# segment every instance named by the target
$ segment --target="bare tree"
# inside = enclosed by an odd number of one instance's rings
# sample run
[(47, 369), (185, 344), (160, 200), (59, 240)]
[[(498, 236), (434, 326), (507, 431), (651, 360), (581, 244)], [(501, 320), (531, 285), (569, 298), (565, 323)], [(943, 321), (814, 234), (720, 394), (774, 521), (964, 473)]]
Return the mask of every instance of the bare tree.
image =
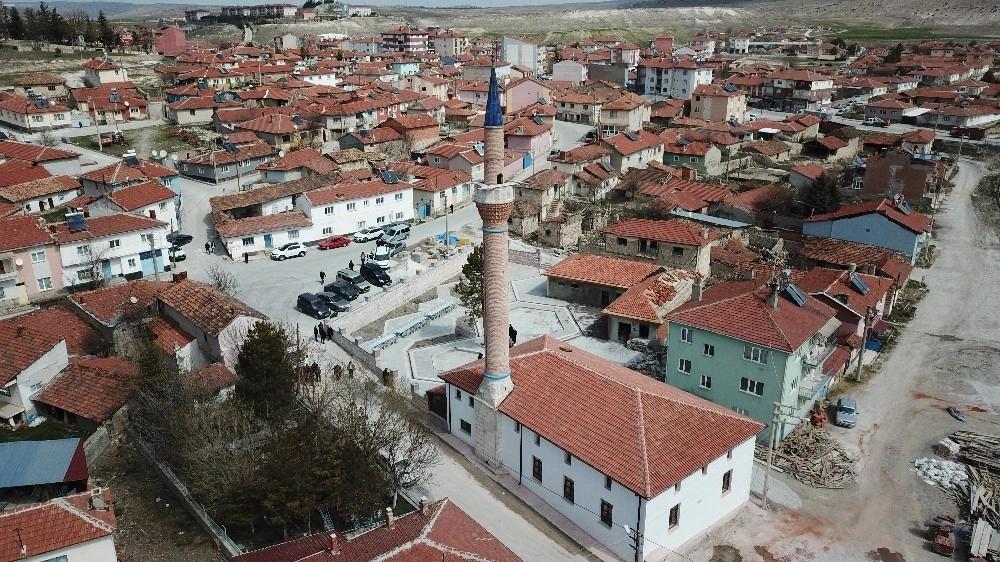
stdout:
[(51, 130), (45, 129), (40, 132), (38, 136), (38, 143), (42, 145), (48, 147), (52, 147), (56, 146), (57, 142), (56, 138), (53, 134)]
[(220, 265), (213, 265), (206, 270), (209, 280), (209, 284), (216, 289), (232, 297), (238, 297), (240, 290), (240, 285), (236, 276), (230, 272), (226, 271)]

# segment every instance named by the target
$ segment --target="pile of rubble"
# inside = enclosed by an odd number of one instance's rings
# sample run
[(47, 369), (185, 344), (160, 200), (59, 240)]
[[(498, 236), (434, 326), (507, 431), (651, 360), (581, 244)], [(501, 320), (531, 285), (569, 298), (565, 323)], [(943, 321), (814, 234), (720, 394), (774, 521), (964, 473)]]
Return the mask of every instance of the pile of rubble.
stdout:
[(665, 376), (665, 368), (667, 356), (667, 352), (665, 347), (650, 347), (647, 340), (641, 339), (631, 339), (626, 342), (626, 348), (632, 350), (641, 352), (643, 354), (625, 365), (629, 368), (644, 374), (652, 378), (663, 381)]
[[(840, 444), (825, 431), (806, 424), (801, 424), (784, 438), (774, 453), (773, 466), (791, 474), (799, 481), (817, 488), (843, 488), (856, 478), (855, 464), (856, 460), (849, 455)], [(765, 461), (767, 456), (767, 448), (760, 448), (757, 453), (759, 459), (762, 454)]]
[(946, 490), (957, 489), (964, 489), (968, 479), (968, 474), (964, 465), (952, 461), (929, 458), (922, 458), (914, 461), (914, 467), (918, 475), (927, 485), (939, 485)]

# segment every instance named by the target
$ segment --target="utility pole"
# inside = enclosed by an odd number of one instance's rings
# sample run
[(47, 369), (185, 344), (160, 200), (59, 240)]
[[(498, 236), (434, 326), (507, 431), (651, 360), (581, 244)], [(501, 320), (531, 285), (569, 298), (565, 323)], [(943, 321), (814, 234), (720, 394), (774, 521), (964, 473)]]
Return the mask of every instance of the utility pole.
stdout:
[(449, 219), (449, 215), (448, 198), (447, 189), (446, 187), (444, 204), (445, 222), (446, 231), (445, 232), (445, 240), (446, 248), (450, 248), (450, 240)]
[(97, 117), (96, 109), (93, 108), (93, 104), (92, 97), (88, 97), (88, 113), (92, 112), (94, 118), (94, 122), (96, 133), (96, 139), (99, 151), (103, 153), (103, 145), (100, 133), (99, 124)]
[(160, 281), (155, 245), (155, 233), (151, 232), (148, 234), (148, 238), (151, 252), (152, 261), (153, 259), (154, 278), (156, 281)]
[(774, 402), (773, 404), (769, 442), (768, 457), (762, 492), (762, 508), (768, 509), (768, 491), (770, 474), (772, 469), (774, 455), (777, 442), (777, 428), (778, 424), (789, 419), (802, 420), (806, 418), (799, 418), (793, 415), (793, 406), (783, 404), (779, 402)]
[(859, 356), (857, 364), (855, 382), (861, 382), (862, 374), (863, 358), (866, 347), (869, 330), (871, 322), (874, 318), (876, 312), (874, 308), (869, 306), (863, 319), (864, 323), (862, 345), (859, 351)]

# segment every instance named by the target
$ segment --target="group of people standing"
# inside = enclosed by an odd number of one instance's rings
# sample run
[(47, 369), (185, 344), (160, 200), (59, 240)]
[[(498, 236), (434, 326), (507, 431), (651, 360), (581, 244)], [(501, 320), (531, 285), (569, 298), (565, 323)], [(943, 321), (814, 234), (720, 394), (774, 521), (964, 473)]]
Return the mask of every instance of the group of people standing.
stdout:
[(325, 323), (321, 322), (314, 327), (314, 337), (316, 342), (324, 343), (328, 340), (333, 340), (333, 328)]

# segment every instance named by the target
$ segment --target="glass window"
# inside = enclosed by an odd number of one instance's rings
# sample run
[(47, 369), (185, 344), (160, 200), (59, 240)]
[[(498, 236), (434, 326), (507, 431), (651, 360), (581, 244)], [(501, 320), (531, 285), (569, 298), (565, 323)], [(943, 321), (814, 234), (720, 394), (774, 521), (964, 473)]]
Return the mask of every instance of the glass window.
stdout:
[(91, 250), (89, 245), (81, 245), (76, 248), (77, 252), (79, 256), (88, 256), (91, 254)]
[(740, 391), (758, 396), (762, 396), (764, 391), (764, 382), (754, 380), (742, 376), (740, 384)]
[(543, 465), (541, 460), (537, 457), (533, 457), (532, 464), (532, 474), (533, 478), (541, 482), (543, 478)]
[(571, 479), (567, 477), (564, 477), (564, 487), (563, 494), (564, 498), (571, 502), (575, 502), (575, 482)]
[(287, 237), (290, 239), (295, 239), (299, 238), (299, 230), (297, 229), (292, 229), (288, 231), (287, 232)]
[(117, 239), (109, 241), (109, 247), (112, 248), (120, 247), (120, 239)]
[(701, 375), (700, 379), (700, 387), (706, 389), (711, 389), (712, 385), (712, 377), (707, 375)]
[(600, 509), (600, 518), (601, 522), (609, 526), (613, 525), (613, 505), (606, 501), (602, 499)]
[(679, 525), (680, 506), (681, 505), (677, 504), (670, 509), (669, 515), (668, 528), (672, 529)]
[(686, 359), (679, 359), (678, 364), (678, 371), (686, 374), (690, 374), (692, 368), (691, 361)]
[(35, 252), (31, 252), (30, 257), (32, 263), (40, 263), (46, 261), (46, 256), (44, 251), (37, 251)]
[(324, 207), (324, 213), (325, 215), (329, 215), (334, 214), (334, 206)]
[(693, 343), (693, 329), (687, 327), (683, 327), (681, 331), (681, 341), (684, 343)]
[(348, 211), (352, 211), (356, 210), (356, 204), (355, 202), (351, 202), (347, 204), (347, 209)]
[(245, 237), (247, 238), (242, 238), (242, 245), (245, 247), (254, 245), (254, 237)]
[(748, 361), (759, 363), (765, 365), (767, 364), (768, 360), (769, 351), (764, 349), (749, 345), (745, 345), (744, 350), (744, 359)]

